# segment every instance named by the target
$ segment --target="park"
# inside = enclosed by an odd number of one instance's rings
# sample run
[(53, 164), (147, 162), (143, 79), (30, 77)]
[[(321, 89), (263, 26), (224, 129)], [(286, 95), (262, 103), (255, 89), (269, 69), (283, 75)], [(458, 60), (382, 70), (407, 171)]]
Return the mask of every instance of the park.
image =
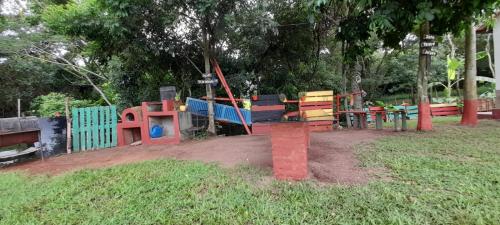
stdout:
[(500, 217), (500, 2), (493, 0), (455, 1), (346, 1), (324, 0), (260, 1), (186, 0), (182, 1), (0, 0), (0, 224), (499, 224)]

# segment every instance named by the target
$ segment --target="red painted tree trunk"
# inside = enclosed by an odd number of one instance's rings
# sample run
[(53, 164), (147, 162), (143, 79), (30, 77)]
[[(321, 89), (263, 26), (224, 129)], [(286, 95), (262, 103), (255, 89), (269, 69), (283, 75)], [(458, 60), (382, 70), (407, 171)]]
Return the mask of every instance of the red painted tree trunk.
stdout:
[(474, 126), (478, 124), (477, 109), (477, 93), (476, 76), (477, 72), (476, 61), (476, 33), (475, 28), (473, 23), (466, 29), (465, 36), (465, 73), (464, 100), (463, 113), (461, 121), (462, 125)]
[(417, 83), (418, 93), (418, 116), (417, 131), (428, 131), (432, 130), (432, 119), (430, 111), (430, 104), (428, 96), (428, 77), (431, 61), (431, 55), (423, 53), (429, 49), (425, 47), (424, 48), (422, 44), (425, 40), (429, 34), (429, 21), (422, 23), (420, 30), (420, 43), (419, 63)]

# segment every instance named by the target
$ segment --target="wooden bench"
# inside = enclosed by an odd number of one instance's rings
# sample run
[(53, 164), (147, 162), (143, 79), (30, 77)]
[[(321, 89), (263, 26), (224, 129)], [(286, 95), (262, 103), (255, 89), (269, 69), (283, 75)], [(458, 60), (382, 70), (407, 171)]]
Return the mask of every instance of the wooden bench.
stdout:
[(430, 105), (431, 109), (431, 114), (433, 117), (436, 116), (441, 116), (460, 115), (461, 113), (459, 107), (458, 108), (456, 104), (432, 104)]
[(313, 92), (305, 92), (300, 94), (301, 96), (299, 99), (299, 114), (306, 122), (307, 120), (311, 131), (324, 131), (333, 129), (334, 116), (333, 109), (333, 102), (334, 98), (333, 91), (317, 91)]

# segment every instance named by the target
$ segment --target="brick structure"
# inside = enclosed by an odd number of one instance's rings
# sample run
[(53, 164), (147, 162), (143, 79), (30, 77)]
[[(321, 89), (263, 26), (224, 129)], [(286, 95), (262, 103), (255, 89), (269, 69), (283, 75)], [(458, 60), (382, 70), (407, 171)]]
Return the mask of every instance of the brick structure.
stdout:
[(284, 123), (276, 123), (271, 125), (272, 156), (273, 160), (273, 169), (274, 175), (277, 179), (286, 180), (302, 180), (307, 178), (308, 172), (308, 160), (307, 155), (309, 144), (309, 125), (305, 122), (286, 122)]
[[(174, 100), (162, 100), (162, 102), (143, 102), (140, 107), (129, 108), (124, 110), (122, 114), (122, 122), (117, 125), (118, 135), (118, 146), (125, 146), (137, 141), (142, 141), (142, 144), (146, 145), (161, 144), (179, 144), (181, 139), (180, 136), (178, 113), (174, 108)], [(156, 138), (151, 138), (149, 131), (153, 125), (161, 125), (163, 129), (163, 133), (162, 137)]]

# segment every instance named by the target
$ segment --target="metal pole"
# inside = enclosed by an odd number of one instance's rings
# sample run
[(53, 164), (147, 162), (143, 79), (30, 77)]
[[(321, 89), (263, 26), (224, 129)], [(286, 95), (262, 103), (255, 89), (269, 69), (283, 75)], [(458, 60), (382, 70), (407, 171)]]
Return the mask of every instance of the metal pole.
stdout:
[(17, 101), (17, 112), (18, 110), (17, 117), (20, 118), (21, 116), (21, 99), (18, 98)]

